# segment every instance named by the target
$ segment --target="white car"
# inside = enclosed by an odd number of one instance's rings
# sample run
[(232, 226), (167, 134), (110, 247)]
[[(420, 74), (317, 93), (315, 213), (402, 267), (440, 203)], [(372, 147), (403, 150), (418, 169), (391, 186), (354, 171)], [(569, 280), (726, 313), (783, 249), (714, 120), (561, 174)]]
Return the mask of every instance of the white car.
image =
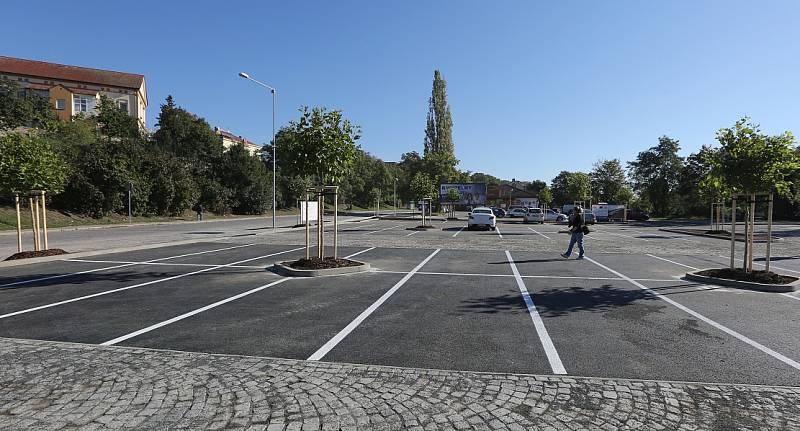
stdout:
[(481, 227), (493, 230), (496, 230), (496, 218), (491, 209), (486, 207), (478, 207), (473, 209), (468, 218), (467, 229), (471, 230), (474, 228), (481, 228)]
[(525, 208), (519, 207), (515, 207), (506, 212), (506, 217), (524, 217), (527, 213), (527, 209)]
[(539, 208), (529, 208), (526, 214), (524, 215), (523, 220), (524, 223), (540, 223), (540, 224), (544, 223), (545, 218), (543, 210)]
[(568, 218), (565, 214), (560, 213), (551, 209), (549, 209), (544, 211), (544, 220), (547, 222), (566, 222)]

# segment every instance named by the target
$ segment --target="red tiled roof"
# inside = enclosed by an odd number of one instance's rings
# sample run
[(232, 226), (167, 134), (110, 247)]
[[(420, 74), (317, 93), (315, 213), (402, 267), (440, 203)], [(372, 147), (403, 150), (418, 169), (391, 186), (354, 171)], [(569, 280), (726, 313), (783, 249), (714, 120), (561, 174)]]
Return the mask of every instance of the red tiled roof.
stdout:
[(104, 85), (135, 89), (140, 88), (144, 80), (143, 75), (57, 64), (53, 63), (0, 56), (0, 72), (46, 78), (77, 82), (83, 82)]
[(216, 129), (218, 134), (236, 142), (242, 142), (246, 146), (258, 146), (258, 145), (240, 136), (237, 136), (232, 133), (222, 129)]

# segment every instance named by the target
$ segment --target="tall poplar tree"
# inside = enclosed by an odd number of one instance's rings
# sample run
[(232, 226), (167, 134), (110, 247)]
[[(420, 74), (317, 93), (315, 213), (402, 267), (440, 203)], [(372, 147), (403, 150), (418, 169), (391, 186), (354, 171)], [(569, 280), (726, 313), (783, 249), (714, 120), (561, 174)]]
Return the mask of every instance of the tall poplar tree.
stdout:
[(447, 102), (446, 83), (439, 70), (435, 70), (432, 91), (429, 101), (429, 111), (427, 117), (427, 123), (424, 142), (424, 153), (423, 165), (424, 169), (437, 184), (456, 180), (458, 173), (456, 169), (458, 161), (455, 157), (452, 135), (452, 120), (449, 106)]
[(446, 85), (446, 81), (443, 79), (439, 70), (435, 70), (431, 96), (429, 99), (429, 111), (427, 117), (427, 124), (424, 143), (424, 155), (427, 156), (432, 153), (442, 152), (454, 156), (454, 146), (452, 138), (452, 121), (450, 109), (447, 102)]

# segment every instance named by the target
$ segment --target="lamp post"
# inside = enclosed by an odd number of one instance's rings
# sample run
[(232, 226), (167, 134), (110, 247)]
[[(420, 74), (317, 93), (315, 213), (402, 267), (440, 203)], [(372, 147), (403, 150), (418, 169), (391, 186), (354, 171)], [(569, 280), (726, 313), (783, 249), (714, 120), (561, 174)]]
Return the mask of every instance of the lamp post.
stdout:
[(394, 212), (395, 218), (397, 215), (397, 206), (396, 191), (396, 187), (398, 179), (399, 178), (394, 177), (393, 190), (394, 208)]
[(276, 107), (276, 90), (275, 88), (257, 80), (252, 78), (246, 72), (240, 72), (238, 76), (251, 81), (270, 90), (272, 97), (272, 147), (273, 152), (272, 156), (273, 166), (272, 197), (272, 228), (276, 229), (276, 150), (275, 129)]

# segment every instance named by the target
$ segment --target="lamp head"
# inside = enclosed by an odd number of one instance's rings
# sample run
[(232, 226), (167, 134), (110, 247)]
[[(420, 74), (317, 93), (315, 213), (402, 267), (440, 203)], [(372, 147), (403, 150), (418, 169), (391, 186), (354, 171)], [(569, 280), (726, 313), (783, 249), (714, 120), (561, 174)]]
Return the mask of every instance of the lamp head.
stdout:
[(250, 79), (250, 77), (247, 73), (243, 72), (241, 72), (240, 71), (239, 76), (246, 79)]

